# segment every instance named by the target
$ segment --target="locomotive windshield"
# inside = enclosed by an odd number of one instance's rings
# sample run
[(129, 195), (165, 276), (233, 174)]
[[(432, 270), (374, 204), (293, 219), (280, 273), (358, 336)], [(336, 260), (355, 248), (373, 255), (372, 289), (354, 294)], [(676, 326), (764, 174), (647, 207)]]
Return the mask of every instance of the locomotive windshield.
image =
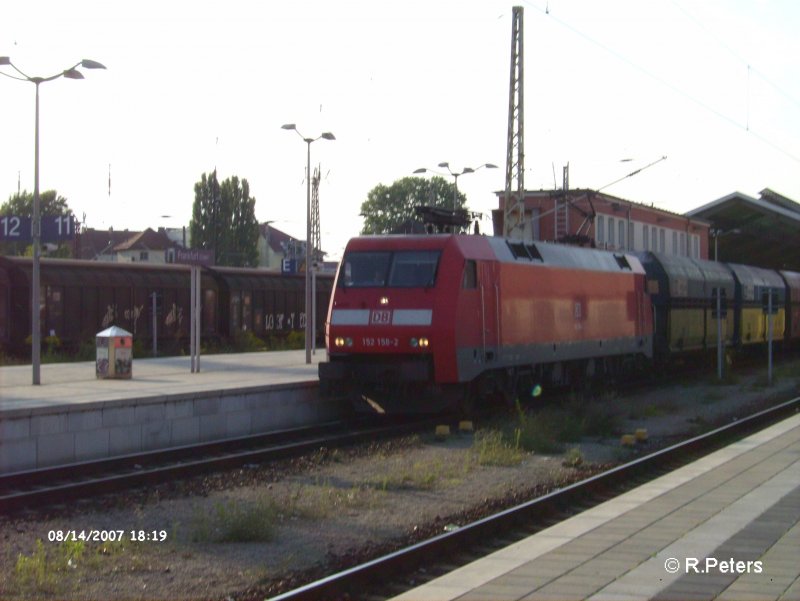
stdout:
[(344, 256), (339, 285), (346, 287), (429, 287), (435, 284), (440, 251), (406, 251), (386, 252), (378, 251), (376, 252), (349, 252)]

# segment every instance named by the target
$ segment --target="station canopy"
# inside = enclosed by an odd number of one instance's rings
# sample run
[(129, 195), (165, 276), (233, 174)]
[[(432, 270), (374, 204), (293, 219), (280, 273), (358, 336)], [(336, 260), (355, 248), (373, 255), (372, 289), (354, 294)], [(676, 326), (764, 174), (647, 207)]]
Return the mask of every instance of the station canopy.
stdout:
[(713, 260), (715, 253), (715, 236), (719, 261), (744, 264), (773, 269), (780, 269), (800, 272), (800, 204), (769, 189), (763, 189), (757, 199), (737, 191), (717, 200), (687, 212), (687, 216), (703, 219), (711, 224), (709, 239), (709, 258)]

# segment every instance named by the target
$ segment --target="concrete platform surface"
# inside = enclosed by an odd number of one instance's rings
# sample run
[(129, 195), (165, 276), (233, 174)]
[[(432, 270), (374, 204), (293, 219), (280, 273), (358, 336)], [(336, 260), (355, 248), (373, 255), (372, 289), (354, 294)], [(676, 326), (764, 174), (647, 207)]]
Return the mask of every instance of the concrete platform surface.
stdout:
[(128, 380), (96, 379), (94, 362), (47, 364), (41, 366), (41, 385), (33, 386), (31, 365), (0, 367), (0, 417), (14, 417), (66, 405), (171, 396), (213, 390), (235, 391), (243, 388), (317, 381), (317, 363), (325, 358), (325, 349), (312, 354), (312, 365), (305, 364), (305, 350), (213, 355), (201, 356), (201, 372), (192, 375), (189, 356), (133, 360), (133, 378)]
[(800, 414), (788, 419), (600, 505), (395, 598), (402, 601), (557, 600), (628, 601), (650, 599), (665, 601), (717, 599), (721, 601), (800, 600)]
[(94, 362), (42, 365), (41, 385), (33, 386), (30, 366), (0, 367), (0, 473), (9, 473), (246, 436), (329, 421), (341, 417), (342, 410), (336, 400), (318, 399), (317, 363), (325, 356), (324, 350), (315, 354), (311, 364), (305, 364), (305, 350), (295, 351), (201, 356), (201, 372), (192, 375), (189, 357), (134, 360), (132, 378), (125, 380), (96, 380)]

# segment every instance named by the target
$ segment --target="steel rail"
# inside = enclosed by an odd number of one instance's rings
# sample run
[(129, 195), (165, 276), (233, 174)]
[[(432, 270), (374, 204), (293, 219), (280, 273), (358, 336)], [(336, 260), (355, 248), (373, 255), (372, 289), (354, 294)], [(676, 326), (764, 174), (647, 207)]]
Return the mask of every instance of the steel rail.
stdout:
[(387, 581), (397, 581), (400, 574), (408, 574), (431, 558), (439, 562), (480, 543), (496, 538), (503, 532), (507, 533), (513, 525), (561, 512), (570, 507), (580, 506), (581, 510), (590, 505), (591, 497), (595, 499), (591, 506), (603, 501), (597, 497), (604, 491), (614, 491), (615, 497), (620, 486), (645, 473), (658, 470), (676, 463), (685, 464), (698, 453), (717, 447), (726, 441), (743, 436), (800, 409), (800, 396), (690, 439), (673, 445), (545, 495), (413, 545), (321, 579), (272, 598), (272, 601), (287, 601), (361, 598), (366, 590), (386, 587)]
[(208, 471), (226, 469), (256, 462), (298, 455), (327, 447), (339, 447), (382, 438), (387, 438), (417, 431), (433, 422), (428, 419), (376, 426), (374, 421), (340, 421), (305, 427), (196, 445), (189, 445), (142, 453), (0, 475), (0, 515), (19, 510), (63, 503), (65, 500), (112, 492), (149, 483), (166, 482)]

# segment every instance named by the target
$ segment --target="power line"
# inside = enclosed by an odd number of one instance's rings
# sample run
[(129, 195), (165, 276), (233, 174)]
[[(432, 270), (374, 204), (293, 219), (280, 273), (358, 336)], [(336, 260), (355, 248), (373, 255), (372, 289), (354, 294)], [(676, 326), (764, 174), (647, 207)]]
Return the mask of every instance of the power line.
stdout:
[(674, 0), (669, 0), (670, 2), (705, 33), (713, 39), (737, 60), (747, 67), (749, 77), (750, 73), (754, 73), (766, 83), (792, 103), (800, 108), (800, 102), (767, 77), (764, 73), (752, 65), (752, 63), (743, 57), (708, 28), (698, 19), (681, 6)]
[(553, 20), (563, 27), (606, 52), (636, 70), (683, 97), (687, 99), (732, 125), (747, 132), (775, 150), (800, 164), (800, 157), (782, 147), (750, 128), (748, 123), (744, 124), (716, 109), (700, 99), (616, 51), (612, 48), (595, 39), (555, 16), (548, 6), (544, 9), (535, 5), (529, 0), (521, 0), (526, 4), (546, 17)]

